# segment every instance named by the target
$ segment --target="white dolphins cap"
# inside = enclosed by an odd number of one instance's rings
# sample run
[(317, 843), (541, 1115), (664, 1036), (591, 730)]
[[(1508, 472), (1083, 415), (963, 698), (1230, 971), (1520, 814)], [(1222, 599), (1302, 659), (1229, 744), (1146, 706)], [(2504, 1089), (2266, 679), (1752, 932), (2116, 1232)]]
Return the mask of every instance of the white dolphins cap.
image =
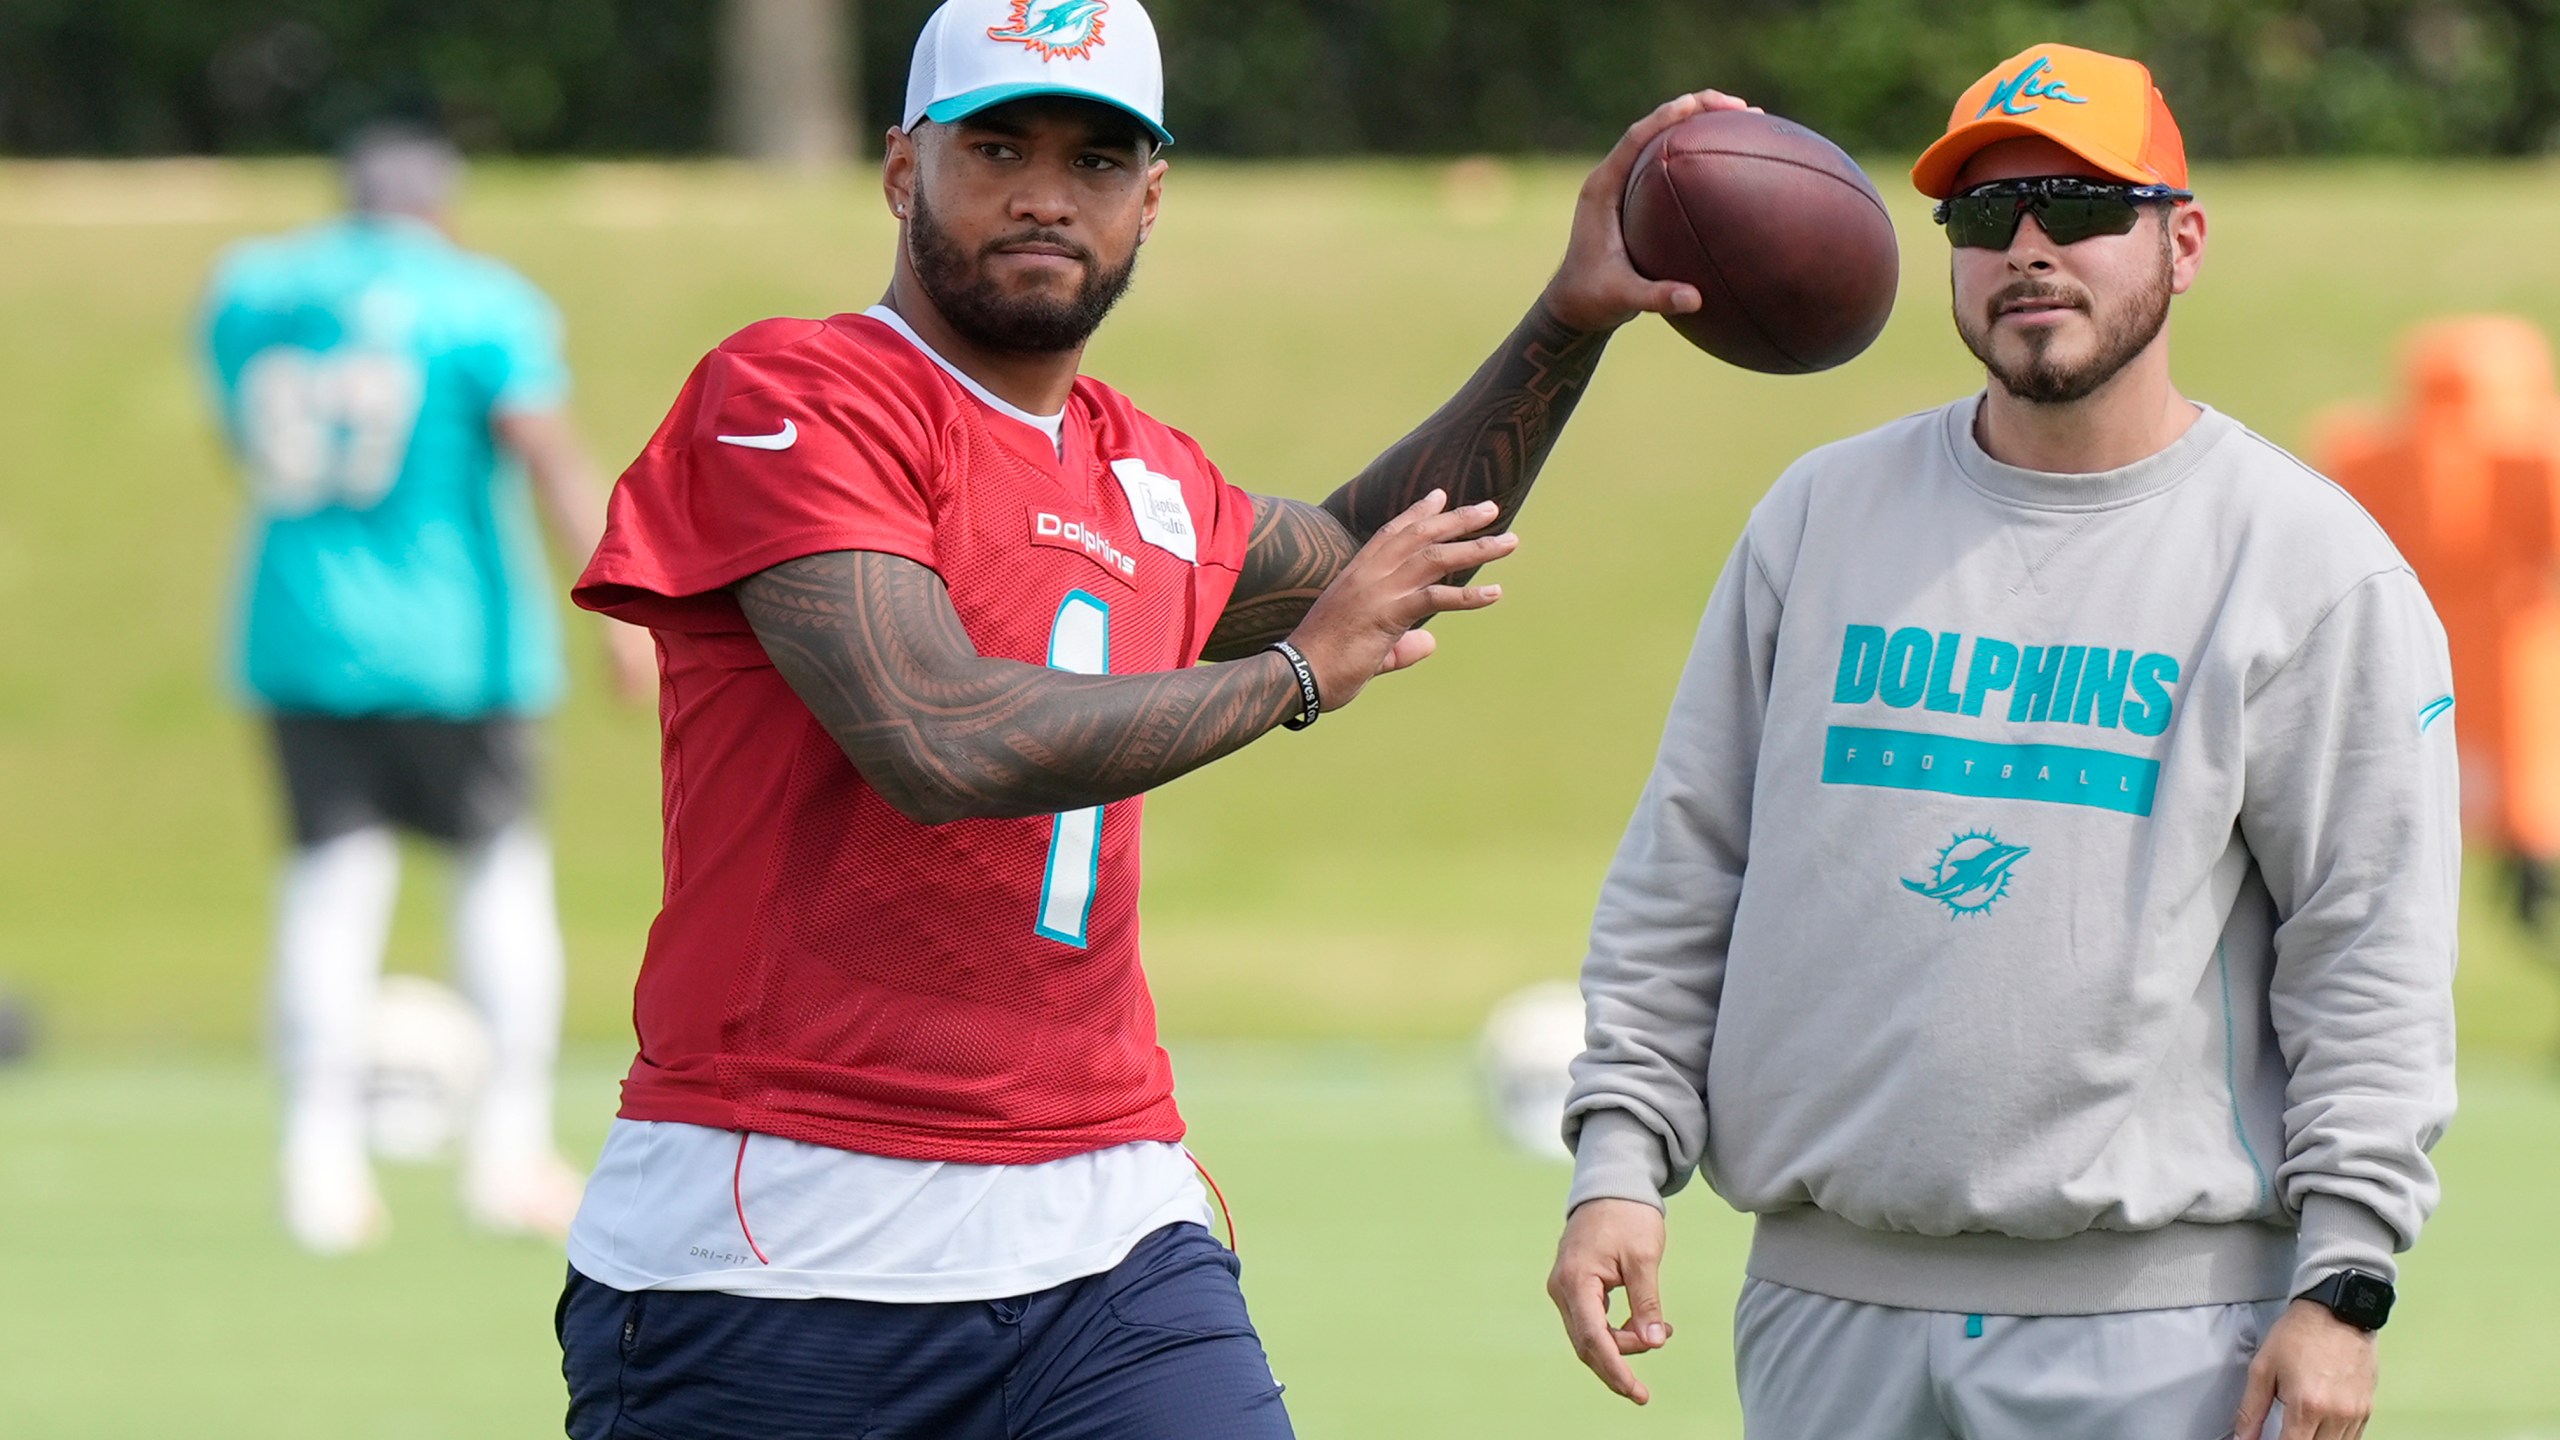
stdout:
[(903, 128), (911, 130), (924, 120), (949, 123), (998, 104), (1033, 96), (1067, 96), (1094, 100), (1125, 111), (1142, 121), (1161, 145), (1173, 143), (1162, 123), (1163, 75), (1156, 31), (1138, 0), (947, 0), (926, 22), (912, 57)]

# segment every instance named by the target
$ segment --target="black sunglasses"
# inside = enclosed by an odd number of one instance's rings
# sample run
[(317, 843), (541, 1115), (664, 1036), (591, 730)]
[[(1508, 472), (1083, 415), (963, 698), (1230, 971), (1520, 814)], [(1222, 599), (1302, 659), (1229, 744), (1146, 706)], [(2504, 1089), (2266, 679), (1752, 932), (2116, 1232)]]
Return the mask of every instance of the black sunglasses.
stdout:
[(2136, 225), (2141, 204), (2192, 201), (2191, 191), (2160, 185), (2132, 185), (2091, 181), (2072, 177), (2047, 177), (1990, 182), (1939, 202), (1933, 214), (1955, 247), (2006, 250), (2013, 241), (2022, 217), (2032, 209), (2043, 232), (2057, 245), (2069, 245), (2099, 235), (2127, 235)]

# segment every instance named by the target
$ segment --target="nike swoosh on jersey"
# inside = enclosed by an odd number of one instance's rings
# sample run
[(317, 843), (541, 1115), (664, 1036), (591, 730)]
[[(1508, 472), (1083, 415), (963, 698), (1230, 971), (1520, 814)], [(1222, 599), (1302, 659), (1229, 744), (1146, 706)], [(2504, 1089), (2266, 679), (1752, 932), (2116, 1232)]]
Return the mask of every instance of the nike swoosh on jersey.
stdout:
[(793, 447), (797, 438), (796, 423), (787, 418), (781, 430), (771, 435), (719, 435), (714, 438), (721, 443), (762, 450), (779, 451)]

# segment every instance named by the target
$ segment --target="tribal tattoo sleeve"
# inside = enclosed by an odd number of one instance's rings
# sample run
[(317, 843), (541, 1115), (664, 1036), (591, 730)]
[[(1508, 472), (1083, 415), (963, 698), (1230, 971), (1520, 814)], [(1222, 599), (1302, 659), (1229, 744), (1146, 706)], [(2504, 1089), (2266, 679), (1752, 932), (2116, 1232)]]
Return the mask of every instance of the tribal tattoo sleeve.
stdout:
[(1255, 495), (1253, 523), (1238, 584), (1204, 648), (1204, 658), (1215, 662), (1248, 656), (1291, 634), (1317, 598), (1358, 552), (1360, 543), (1333, 514), (1318, 505), (1299, 500)]
[[(1447, 491), (1453, 507), (1494, 499), (1502, 512), (1487, 534), (1507, 530), (1596, 369), (1611, 332), (1574, 330), (1556, 319), (1542, 299), (1460, 390), (1441, 408), (1319, 505), (1256, 495), (1251, 542), (1237, 588), (1205, 651), (1211, 660), (1243, 656), (1289, 634), (1315, 598), (1372, 535), (1435, 488)], [(1449, 580), (1462, 585), (1473, 573)]]
[(842, 551), (805, 556), (759, 573), (734, 587), (743, 612), (775, 666), (874, 789), (903, 813), (922, 822), (1053, 813), (1103, 804), (1145, 791), (1240, 748), (1298, 712), (1298, 690), (1289, 664), (1276, 653), (1181, 671), (1129, 676), (1090, 676), (979, 655), (936, 572), (908, 559), (874, 552)]

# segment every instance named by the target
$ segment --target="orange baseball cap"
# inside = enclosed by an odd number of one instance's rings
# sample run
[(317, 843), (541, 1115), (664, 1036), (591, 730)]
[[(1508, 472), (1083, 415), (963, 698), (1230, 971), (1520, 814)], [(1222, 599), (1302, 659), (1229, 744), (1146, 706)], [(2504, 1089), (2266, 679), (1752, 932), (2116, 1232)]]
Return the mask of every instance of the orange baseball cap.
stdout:
[(1942, 200), (1953, 193), (1957, 176), (1974, 154), (1999, 140), (2036, 135), (2061, 145), (2105, 173), (2129, 182), (2187, 188), (2187, 168), (2182, 136), (2147, 67), (2133, 60), (2058, 44), (2040, 44), (2023, 51), (1976, 81), (1955, 104), (1946, 133), (1926, 150), (1912, 168), (1912, 181), (1924, 195)]

